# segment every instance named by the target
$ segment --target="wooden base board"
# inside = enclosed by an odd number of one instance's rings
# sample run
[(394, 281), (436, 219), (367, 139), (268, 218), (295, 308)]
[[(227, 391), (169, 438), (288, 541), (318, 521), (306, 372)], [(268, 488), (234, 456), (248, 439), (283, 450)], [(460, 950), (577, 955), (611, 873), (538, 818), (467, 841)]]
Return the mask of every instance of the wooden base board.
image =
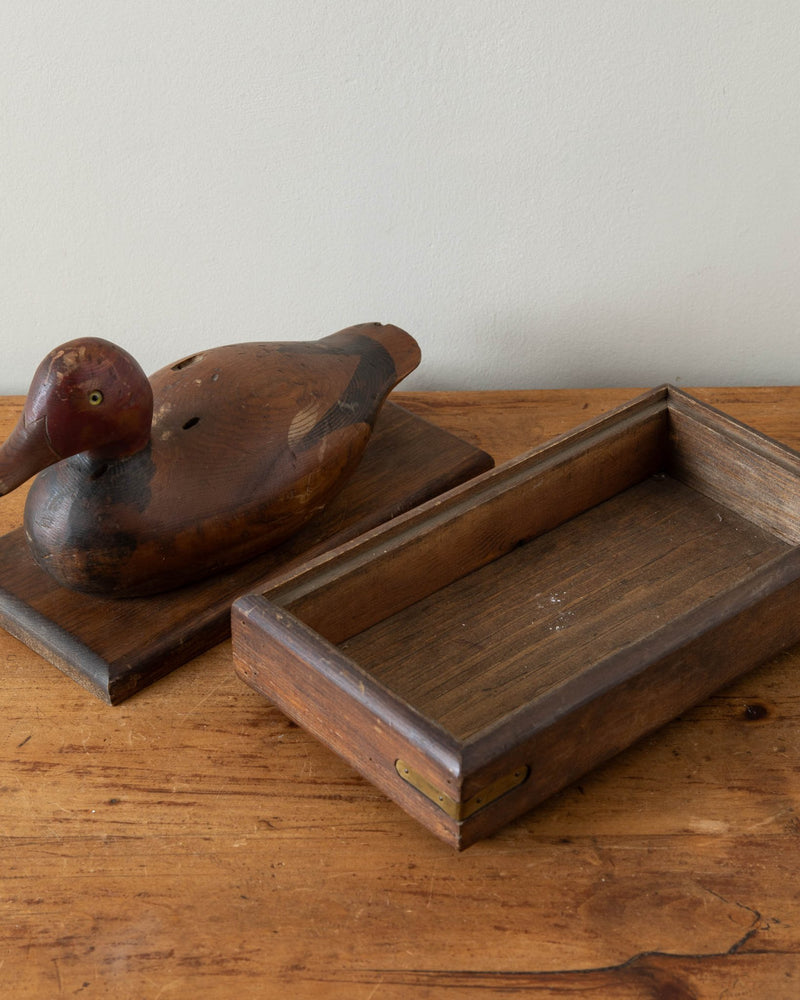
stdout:
[(490, 468), (493, 462), (486, 453), (389, 402), (379, 416), (375, 431), (356, 474), (328, 509), (285, 544), (235, 570), (185, 588), (153, 597), (122, 600), (83, 595), (63, 588), (33, 563), (21, 528), (0, 538), (0, 626), (107, 702), (116, 704), (225, 638), (230, 634), (230, 607), (235, 597), (249, 590), (261, 589), (287, 571)]

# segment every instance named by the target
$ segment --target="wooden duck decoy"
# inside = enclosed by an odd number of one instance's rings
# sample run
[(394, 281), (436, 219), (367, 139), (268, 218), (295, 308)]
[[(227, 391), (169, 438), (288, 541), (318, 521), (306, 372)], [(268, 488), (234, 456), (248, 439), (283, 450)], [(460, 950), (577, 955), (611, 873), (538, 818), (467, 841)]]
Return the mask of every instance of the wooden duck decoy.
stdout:
[(0, 450), (0, 496), (36, 475), (25, 504), (24, 527), (34, 560), (66, 588), (115, 596), (144, 596), (187, 584), (240, 564), (288, 538), (332, 499), (358, 465), (378, 412), (390, 390), (420, 363), (419, 347), (410, 335), (392, 325), (362, 324), (312, 342), (243, 343), (201, 351), (147, 377), (129, 353), (105, 340), (93, 338), (74, 340), (54, 350), (37, 369), (18, 424)]

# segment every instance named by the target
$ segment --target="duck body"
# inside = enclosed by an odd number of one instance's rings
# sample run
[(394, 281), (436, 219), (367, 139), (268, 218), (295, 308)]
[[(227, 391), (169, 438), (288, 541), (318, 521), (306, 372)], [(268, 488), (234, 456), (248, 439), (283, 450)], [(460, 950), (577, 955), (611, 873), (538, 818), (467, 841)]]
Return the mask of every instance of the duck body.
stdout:
[(7, 492), (35, 466), (43, 467), (30, 487), (24, 514), (25, 531), (34, 560), (64, 587), (118, 597), (147, 595), (182, 586), (233, 567), (265, 551), (292, 535), (331, 500), (356, 469), (387, 393), (420, 362), (417, 342), (397, 327), (365, 323), (314, 342), (244, 343), (209, 349), (164, 368), (142, 384), (134, 359), (108, 342), (91, 338), (62, 345), (39, 366), (19, 424), (0, 452), (0, 491)]

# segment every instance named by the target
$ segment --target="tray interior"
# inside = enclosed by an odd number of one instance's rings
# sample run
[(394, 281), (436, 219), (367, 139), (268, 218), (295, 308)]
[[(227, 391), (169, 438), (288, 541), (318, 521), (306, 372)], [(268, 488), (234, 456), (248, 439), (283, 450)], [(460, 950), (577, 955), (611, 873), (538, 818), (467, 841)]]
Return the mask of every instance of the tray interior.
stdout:
[(383, 685), (464, 742), (519, 707), (582, 673), (588, 667), (728, 590), (791, 547), (787, 543), (668, 475), (657, 474), (454, 582), (341, 643), (342, 651)]

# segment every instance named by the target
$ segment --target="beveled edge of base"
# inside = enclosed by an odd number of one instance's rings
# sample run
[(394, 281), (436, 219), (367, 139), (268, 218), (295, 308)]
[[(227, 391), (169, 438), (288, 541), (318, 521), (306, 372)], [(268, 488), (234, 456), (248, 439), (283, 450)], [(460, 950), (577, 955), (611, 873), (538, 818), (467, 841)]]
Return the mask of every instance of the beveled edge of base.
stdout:
[(108, 662), (68, 632), (16, 596), (0, 587), (0, 627), (107, 704), (115, 704), (124, 699), (114, 697), (111, 671)]

